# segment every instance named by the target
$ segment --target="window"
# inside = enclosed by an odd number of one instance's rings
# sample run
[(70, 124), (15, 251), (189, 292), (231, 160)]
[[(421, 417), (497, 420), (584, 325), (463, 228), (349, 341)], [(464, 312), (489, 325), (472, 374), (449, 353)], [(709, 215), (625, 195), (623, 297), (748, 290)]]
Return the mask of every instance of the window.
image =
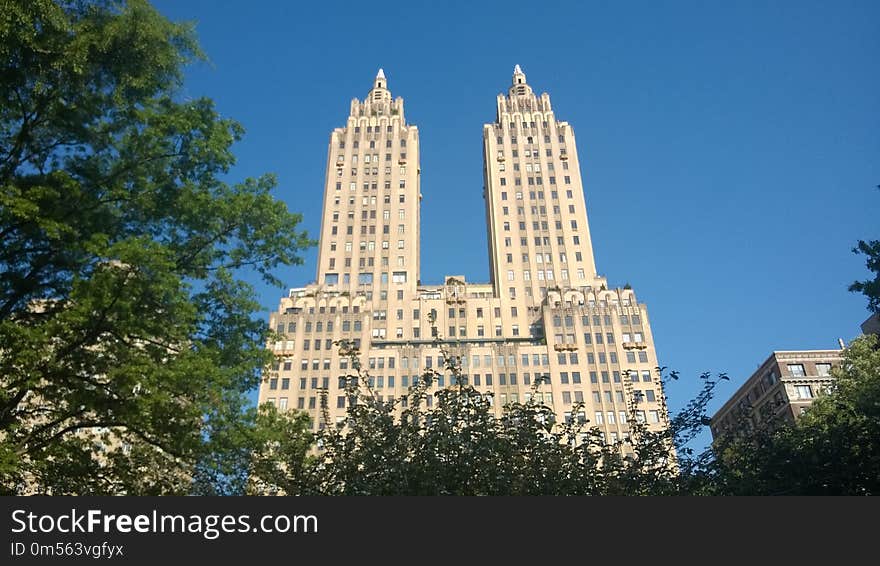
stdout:
[(789, 372), (792, 377), (804, 377), (805, 375), (804, 366), (801, 364), (788, 364), (788, 368)]
[(831, 364), (827, 363), (817, 363), (816, 366), (817, 371), (817, 375), (822, 377), (830, 375)]
[(810, 385), (797, 385), (796, 387), (797, 399), (809, 399), (813, 398), (813, 394)]

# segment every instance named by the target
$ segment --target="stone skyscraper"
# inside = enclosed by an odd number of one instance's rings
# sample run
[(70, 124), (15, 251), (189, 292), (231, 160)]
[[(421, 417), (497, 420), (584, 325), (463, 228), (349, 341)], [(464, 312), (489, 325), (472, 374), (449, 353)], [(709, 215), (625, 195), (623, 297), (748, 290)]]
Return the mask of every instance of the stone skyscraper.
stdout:
[[(638, 399), (636, 417), (664, 427), (667, 417), (647, 311), (630, 288), (608, 289), (606, 280), (596, 273), (574, 133), (569, 123), (555, 119), (548, 94), (535, 95), (517, 64), (507, 95), (498, 95), (496, 120), (483, 126), (484, 182), (491, 282), (470, 283), (460, 276), (447, 276), (442, 284), (421, 285), (419, 271), (420, 184), (418, 128), (406, 123), (402, 98), (393, 99), (381, 69), (364, 101), (353, 99), (346, 124), (330, 134), (316, 284), (290, 290), (269, 322), (283, 336), (273, 344), (278, 369), (261, 385), (259, 401), (309, 412), (318, 427), (321, 391), (327, 389), (331, 419), (344, 415), (346, 400), (339, 377), (349, 370), (333, 341), (344, 339), (355, 341), (378, 393), (387, 399), (399, 399), (425, 367), (443, 367), (428, 318), (430, 312), (449, 350), (462, 359), (464, 373), (477, 389), (492, 393), (498, 414), (506, 403), (526, 400), (536, 376), (550, 377), (537, 394), (562, 418), (586, 420), (601, 428), (609, 441), (627, 436), (627, 399)], [(585, 409), (572, 410), (582, 401)]]

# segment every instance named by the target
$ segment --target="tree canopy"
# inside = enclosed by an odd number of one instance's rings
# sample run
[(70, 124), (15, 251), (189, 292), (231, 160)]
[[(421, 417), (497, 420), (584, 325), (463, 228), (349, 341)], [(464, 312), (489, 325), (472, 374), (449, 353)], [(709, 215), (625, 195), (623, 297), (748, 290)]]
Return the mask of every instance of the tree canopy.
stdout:
[[(382, 398), (372, 386), (370, 373), (359, 362), (359, 352), (342, 342), (342, 353), (349, 357), (352, 372), (345, 376), (346, 419), (331, 423), (326, 410), (317, 433), (311, 433), (302, 413), (276, 414), (272, 405), (265, 405), (263, 414), (276, 423), (270, 428), (278, 431), (285, 422), (287, 430), (256, 451), (249, 468), (248, 490), (254, 494), (345, 495), (655, 495), (689, 493), (699, 484), (694, 473), (704, 455), (695, 455), (685, 446), (706, 420), (705, 408), (718, 382), (704, 374), (702, 394), (660, 429), (637, 420), (638, 399), (632, 398), (628, 408), (628, 436), (610, 442), (586, 416), (583, 403), (572, 406), (571, 419), (559, 421), (553, 409), (541, 401), (542, 382), (533, 383), (532, 394), (525, 402), (506, 405), (501, 416), (496, 416), (493, 396), (479, 391), (468, 383), (458, 360), (437, 339), (446, 367), (426, 370), (403, 396), (393, 399)], [(310, 445), (320, 448), (306, 458)]]
[[(694, 451), (688, 444), (708, 423), (706, 410), (723, 376), (701, 375), (701, 392), (669, 419), (666, 429), (652, 429), (637, 420), (637, 400), (631, 397), (627, 413), (629, 436), (610, 442), (586, 415), (559, 423), (552, 408), (540, 402), (541, 384), (536, 384), (526, 402), (507, 404), (500, 418), (495, 415), (492, 396), (469, 386), (455, 358), (444, 353), (446, 368), (426, 370), (402, 398), (382, 399), (371, 385), (371, 375), (358, 362), (358, 352), (346, 348), (353, 370), (345, 379), (347, 415), (341, 422), (329, 422), (326, 411), (317, 433), (313, 433), (304, 412), (277, 413), (271, 405), (264, 406), (261, 415), (271, 431), (244, 462), (247, 480), (240, 483), (251, 494), (330, 495), (870, 495), (880, 493), (880, 352), (876, 336), (857, 338), (846, 351), (844, 366), (833, 370), (837, 386), (814, 402), (809, 412), (794, 423), (766, 429), (743, 430), (741, 435), (720, 438), (706, 451)], [(572, 416), (584, 407), (572, 405)], [(437, 386), (442, 375), (447, 387)]]
[(267, 359), (265, 322), (257, 317), (253, 291), (241, 275), (246, 271), (277, 285), (272, 269), (301, 262), (299, 252), (312, 243), (299, 228), (300, 218), (270, 194), (276, 183), (272, 175), (227, 182), (234, 159), (232, 144), (244, 134), (241, 125), (220, 115), (209, 98), (183, 99), (179, 93), (184, 65), (202, 58), (191, 25), (170, 22), (146, 2), (11, 0), (0, 13), (0, 333), (0, 490), (6, 493), (179, 493), (187, 491), (194, 478), (223, 477), (223, 467), (212, 456), (249, 417), (245, 395), (256, 386)]
[(833, 391), (815, 400), (808, 412), (791, 425), (774, 430), (760, 430), (740, 438), (723, 440), (716, 447), (717, 455), (708, 471), (711, 477), (711, 493), (737, 495), (880, 495), (880, 353), (877, 336), (863, 336), (853, 341), (845, 352), (843, 365), (831, 371), (835, 378)]
[(866, 267), (874, 274), (874, 278), (861, 281), (855, 281), (849, 286), (849, 291), (862, 293), (868, 300), (867, 309), (874, 313), (880, 313), (880, 240), (872, 240), (868, 241), (860, 240), (852, 251), (857, 254), (862, 254), (866, 256)]

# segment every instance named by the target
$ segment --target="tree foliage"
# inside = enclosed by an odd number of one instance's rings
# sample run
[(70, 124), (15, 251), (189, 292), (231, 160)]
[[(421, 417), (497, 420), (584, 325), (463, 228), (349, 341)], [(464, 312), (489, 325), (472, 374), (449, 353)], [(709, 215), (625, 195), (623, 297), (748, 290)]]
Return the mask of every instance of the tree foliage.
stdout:
[[(710, 449), (698, 453), (688, 445), (707, 423), (706, 408), (724, 374), (715, 379), (704, 373), (700, 393), (669, 420), (668, 429), (656, 431), (635, 420), (635, 400), (629, 404), (629, 438), (610, 444), (591, 422), (556, 422), (553, 409), (541, 403), (537, 394), (525, 402), (506, 405), (502, 416), (496, 418), (490, 397), (467, 384), (455, 357), (444, 350), (445, 368), (426, 370), (403, 398), (383, 400), (371, 386), (370, 374), (358, 362), (358, 353), (344, 345), (353, 371), (345, 377), (346, 417), (339, 423), (329, 422), (326, 409), (319, 432), (313, 434), (303, 412), (276, 413), (271, 405), (261, 408), (276, 434), (248, 462), (248, 491), (255, 494), (366, 495), (873, 495), (880, 490), (880, 356), (877, 337), (869, 336), (856, 339), (846, 351), (843, 367), (834, 369), (835, 388), (815, 401), (809, 412), (795, 423), (718, 439)], [(451, 386), (438, 387), (442, 375)], [(540, 392), (542, 385), (534, 384), (533, 393)], [(664, 377), (678, 378), (674, 371)]]
[(0, 266), (0, 489), (4, 492), (85, 493), (179, 493), (188, 490), (192, 478), (224, 476), (213, 442), (228, 442), (247, 415), (243, 396), (255, 386), (269, 354), (263, 348), (266, 331), (250, 286), (240, 279), (245, 269), (275, 284), (272, 270), (279, 265), (300, 263), (297, 253), (312, 242), (297, 228), (301, 219), (270, 195), (276, 181), (269, 175), (232, 184), (224, 180), (235, 160), (230, 147), (244, 132), (238, 123), (220, 116), (210, 99), (181, 100), (177, 94), (183, 65), (201, 57), (191, 26), (169, 22), (144, 0), (94, 1), (10, 0), (0, 12)]
[(868, 299), (868, 310), (874, 313), (880, 313), (880, 240), (858, 240), (856, 247), (852, 251), (857, 254), (862, 254), (866, 256), (866, 266), (868, 270), (874, 274), (873, 279), (867, 279), (863, 281), (855, 281), (849, 287), (849, 291), (861, 293)]
[[(352, 371), (345, 379), (346, 417), (339, 423), (329, 421), (326, 396), (322, 398), (322, 425), (313, 438), (320, 449), (314, 458), (304, 462), (302, 455), (313, 437), (306, 427), (297, 428), (301, 414), (294, 412), (279, 417), (292, 419), (293, 435), (280, 435), (272, 453), (279, 455), (274, 466), (251, 466), (251, 493), (347, 495), (601, 495), (672, 494), (687, 493), (698, 483), (692, 473), (699, 460), (684, 446), (705, 423), (705, 407), (717, 383), (705, 375), (702, 393), (662, 430), (654, 430), (637, 419), (635, 398), (629, 405), (629, 438), (609, 444), (599, 429), (582, 418), (558, 423), (553, 409), (539, 400), (542, 383), (534, 383), (531, 397), (524, 402), (507, 404), (501, 417), (496, 417), (491, 396), (474, 389), (463, 375), (459, 360), (438, 341), (446, 367), (426, 370), (402, 398), (382, 400), (372, 386), (370, 373), (359, 363), (358, 352), (342, 342), (343, 354), (349, 357)], [(577, 415), (584, 405), (573, 405), (572, 414)], [(256, 459), (262, 463), (273, 460), (262, 455)]]
[(880, 353), (877, 336), (863, 336), (853, 341), (845, 352), (843, 366), (832, 370), (835, 379), (833, 391), (817, 399), (796, 423), (773, 430), (760, 430), (746, 437), (725, 439), (716, 446), (717, 456), (709, 469), (712, 479), (710, 486), (713, 493), (742, 495), (880, 495)]
[(857, 254), (864, 254), (866, 257), (866, 266), (868, 270), (874, 273), (874, 278), (861, 281), (855, 281), (849, 287), (850, 292), (858, 292), (864, 294), (868, 301), (868, 310), (874, 313), (880, 313), (880, 240), (874, 240), (868, 241), (860, 240), (857, 245), (852, 251)]

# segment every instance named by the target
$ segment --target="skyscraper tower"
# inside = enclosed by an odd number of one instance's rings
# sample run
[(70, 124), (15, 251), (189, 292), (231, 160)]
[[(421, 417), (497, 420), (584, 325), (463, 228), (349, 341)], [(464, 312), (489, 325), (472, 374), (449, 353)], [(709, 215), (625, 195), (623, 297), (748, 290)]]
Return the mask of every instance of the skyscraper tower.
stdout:
[(517, 64), (508, 94), (498, 96), (496, 122), (484, 125), (484, 168), (491, 267), (490, 272), (496, 295), (512, 298), (524, 294), (528, 305), (540, 303), (550, 287), (575, 288), (594, 279), (596, 274), (573, 130), (567, 123), (555, 120), (548, 93), (537, 97), (526, 81), (526, 76)]
[(365, 100), (352, 100), (347, 125), (333, 131), (330, 138), (318, 261), (317, 281), (329, 288), (350, 292), (362, 291), (396, 304), (396, 295), (389, 300), (382, 292), (390, 290), (389, 279), (396, 284), (392, 287), (409, 299), (415, 291), (419, 272), (419, 142), (417, 126), (406, 124), (402, 98), (392, 99), (383, 70), (380, 69)]
[[(587, 420), (601, 429), (609, 442), (628, 435), (628, 401), (636, 399), (636, 417), (658, 427), (665, 426), (667, 417), (646, 306), (638, 303), (631, 287), (609, 289), (605, 278), (596, 273), (574, 133), (570, 124), (556, 119), (547, 93), (536, 96), (517, 64), (508, 93), (497, 97), (495, 122), (483, 126), (485, 196), (491, 282), (470, 284), (462, 276), (447, 276), (442, 285), (419, 284), (420, 173), (418, 128), (405, 122), (402, 98), (393, 99), (381, 68), (365, 100), (352, 100), (347, 124), (330, 135), (316, 284), (291, 289), (269, 321), (281, 337), (271, 345), (278, 362), (261, 387), (259, 401), (309, 412), (317, 429), (322, 391), (328, 393), (330, 418), (341, 418), (347, 409), (341, 376), (349, 372), (348, 363), (332, 342), (343, 339), (353, 341), (378, 393), (387, 400), (400, 399), (424, 369), (443, 365), (432, 333), (439, 332), (451, 354), (459, 356), (470, 384), (491, 395), (499, 415), (505, 404), (527, 399), (538, 376), (546, 379), (536, 394), (563, 419)], [(439, 379), (436, 389), (451, 385)]]

